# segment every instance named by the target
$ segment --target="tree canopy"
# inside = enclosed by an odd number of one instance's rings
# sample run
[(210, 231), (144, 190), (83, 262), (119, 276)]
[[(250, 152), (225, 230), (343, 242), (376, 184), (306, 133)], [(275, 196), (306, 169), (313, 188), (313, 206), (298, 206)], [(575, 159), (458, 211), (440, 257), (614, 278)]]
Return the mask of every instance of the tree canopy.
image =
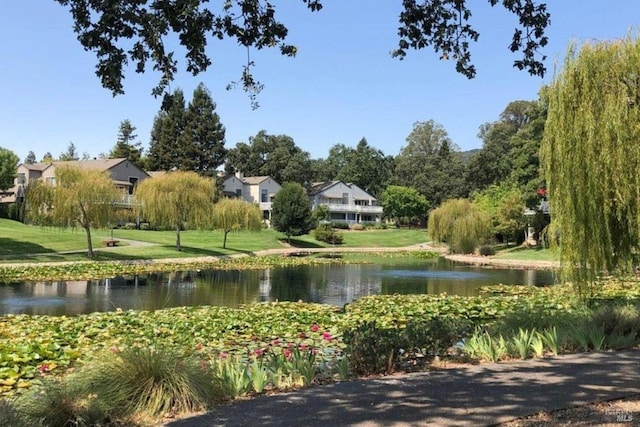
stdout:
[[(185, 52), (186, 70), (195, 75), (208, 69), (213, 63), (207, 48), (209, 39), (232, 39), (248, 50), (275, 47), (285, 56), (296, 56), (297, 48), (287, 42), (288, 28), (280, 19), (274, 1), (254, 0), (229, 0), (214, 6), (207, 0), (188, 0), (171, 2), (164, 0), (127, 0), (116, 2), (103, 2), (84, 0), (53, 0), (70, 10), (78, 40), (85, 50), (94, 52), (97, 58), (96, 73), (103, 86), (115, 95), (124, 93), (125, 66), (133, 64), (137, 73), (144, 73), (149, 66), (160, 74), (160, 80), (151, 93), (157, 96), (163, 93), (178, 71), (178, 58), (169, 46), (175, 37)], [(444, 60), (454, 60), (456, 71), (470, 78), (475, 76), (476, 70), (471, 60), (471, 43), (478, 41), (479, 33), (471, 21), (472, 11), (467, 0), (432, 0), (426, 1), (404, 0), (399, 17), (398, 46), (393, 55), (402, 59), (411, 48), (417, 50), (430, 47)], [(501, 5), (506, 11), (518, 18), (518, 24), (508, 44), (509, 51), (521, 53), (521, 58), (514, 61), (514, 66), (541, 77), (545, 72), (544, 57), (538, 50), (547, 44), (546, 29), (551, 19), (545, 3), (535, 0), (487, 0), (490, 6)], [(239, 82), (246, 91), (255, 95), (263, 86), (252, 76), (253, 61), (249, 58), (243, 68)], [(322, 10), (322, 0), (301, 0), (310, 11)]]
[(308, 233), (313, 225), (313, 220), (310, 201), (303, 187), (297, 183), (285, 183), (276, 195), (272, 204), (272, 225), (276, 230), (285, 234), (289, 241), (291, 236), (296, 236)]
[(466, 199), (452, 199), (446, 201), (439, 207), (431, 211), (429, 215), (428, 226), (428, 231), (431, 238), (437, 242), (444, 242), (448, 244), (450, 252), (455, 253), (472, 253), (478, 245), (484, 242), (489, 237), (489, 223), (487, 217), (480, 211), (476, 205)]
[(211, 217), (212, 224), (212, 228), (223, 231), (223, 248), (226, 248), (228, 234), (233, 231), (243, 230), (258, 231), (261, 229), (262, 221), (262, 213), (257, 205), (240, 199), (234, 199), (224, 198), (215, 203), (213, 209), (213, 213)]
[(19, 160), (18, 156), (10, 150), (0, 147), (0, 191), (10, 188), (14, 185), (14, 179), (16, 176), (16, 172)]
[(138, 184), (135, 194), (141, 215), (155, 226), (168, 227), (176, 231), (176, 249), (182, 251), (180, 231), (186, 229), (187, 225), (191, 229), (203, 228), (209, 224), (209, 218), (212, 212), (216, 188), (214, 179), (203, 177), (194, 172), (174, 171), (153, 178), (147, 179)]
[(35, 223), (45, 225), (54, 225), (64, 227), (74, 227), (79, 226), (85, 230), (89, 257), (94, 256), (91, 234), (91, 228), (108, 226), (113, 218), (113, 202), (118, 197), (118, 192), (108, 174), (97, 170), (79, 168), (72, 166), (57, 166), (55, 173), (55, 186), (50, 186), (40, 179), (31, 182), (26, 193), (27, 218)]
[(413, 188), (389, 185), (384, 191), (381, 196), (381, 203), (385, 217), (395, 220), (397, 226), (404, 222), (409, 223), (415, 221), (425, 222), (429, 208), (429, 204), (426, 198)]
[(548, 188), (553, 228), (560, 234), (564, 277), (580, 285), (580, 290), (587, 291), (600, 274), (628, 268), (638, 263), (637, 257), (640, 249), (640, 170), (640, 76), (640, 40), (629, 36), (622, 40), (571, 46), (561, 69), (547, 89), (548, 112), (541, 152)]
[(142, 152), (142, 145), (140, 141), (134, 141), (137, 137), (136, 128), (129, 119), (125, 119), (120, 124), (118, 132), (116, 144), (109, 154), (109, 158), (125, 158), (140, 167), (142, 166), (141, 158)]

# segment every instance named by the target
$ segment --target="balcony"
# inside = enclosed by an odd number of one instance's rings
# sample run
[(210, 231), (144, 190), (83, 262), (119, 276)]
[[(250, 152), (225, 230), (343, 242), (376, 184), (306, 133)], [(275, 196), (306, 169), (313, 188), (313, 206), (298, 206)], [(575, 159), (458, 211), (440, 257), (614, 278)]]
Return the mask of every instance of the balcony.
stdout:
[(330, 212), (356, 213), (366, 214), (383, 215), (383, 209), (381, 206), (371, 205), (342, 204), (334, 203), (330, 203), (325, 205), (328, 207)]

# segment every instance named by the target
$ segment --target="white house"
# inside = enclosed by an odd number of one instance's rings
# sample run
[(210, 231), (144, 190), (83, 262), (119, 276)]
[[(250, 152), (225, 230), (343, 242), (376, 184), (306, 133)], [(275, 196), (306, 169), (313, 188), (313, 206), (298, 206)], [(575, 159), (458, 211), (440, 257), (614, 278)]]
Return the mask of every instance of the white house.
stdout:
[(263, 213), (263, 219), (267, 221), (271, 219), (272, 202), (275, 195), (281, 188), (280, 184), (269, 176), (244, 177), (242, 173), (239, 172), (234, 175), (228, 175), (223, 181), (223, 194), (228, 197), (237, 197), (251, 203), (257, 203)]
[(323, 204), (328, 207), (331, 221), (343, 221), (350, 224), (359, 223), (376, 223), (381, 221), (383, 212), (383, 208), (378, 205), (377, 199), (353, 183), (345, 183), (341, 181), (332, 181), (328, 182), (313, 183), (309, 195), (314, 209)]

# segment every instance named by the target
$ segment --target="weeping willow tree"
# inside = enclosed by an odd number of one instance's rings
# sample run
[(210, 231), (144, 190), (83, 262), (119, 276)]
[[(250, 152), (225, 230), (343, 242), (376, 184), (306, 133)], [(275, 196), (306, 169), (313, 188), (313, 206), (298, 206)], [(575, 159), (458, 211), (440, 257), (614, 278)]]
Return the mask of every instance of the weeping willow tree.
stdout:
[(144, 181), (138, 185), (135, 194), (140, 215), (155, 225), (176, 230), (176, 247), (178, 251), (182, 250), (180, 231), (188, 228), (193, 229), (207, 227), (213, 207), (213, 202), (216, 191), (215, 181), (211, 178), (203, 177), (194, 172), (173, 171)]
[(226, 248), (227, 237), (229, 233), (233, 231), (244, 230), (257, 231), (261, 229), (262, 219), (262, 212), (256, 204), (250, 203), (240, 199), (229, 199), (225, 198), (220, 200), (214, 206), (212, 218), (212, 228), (222, 230), (224, 234), (223, 244), (223, 248)]
[(55, 173), (55, 186), (51, 186), (39, 180), (31, 183), (26, 194), (27, 214), (28, 220), (37, 224), (76, 228), (78, 225), (85, 230), (87, 239), (88, 256), (93, 258), (94, 254), (90, 229), (108, 226), (113, 216), (113, 202), (119, 194), (108, 174), (97, 170), (89, 170), (71, 166), (58, 166)]
[(582, 296), (588, 296), (602, 273), (622, 272), (631, 268), (638, 253), (640, 237), (640, 102), (640, 42), (631, 36), (622, 40), (585, 44), (578, 48), (575, 44), (569, 48), (563, 67), (543, 94), (548, 100), (548, 115), (541, 147), (541, 155), (548, 187), (552, 219), (551, 231), (560, 236), (560, 255), (563, 267), (563, 279), (573, 281)]
[(445, 202), (439, 207), (430, 212), (428, 223), (429, 235), (434, 241), (448, 243), (451, 253), (472, 253), (478, 245), (488, 239), (490, 232), (490, 226), (488, 218), (480, 211), (476, 205), (466, 199), (452, 199)]

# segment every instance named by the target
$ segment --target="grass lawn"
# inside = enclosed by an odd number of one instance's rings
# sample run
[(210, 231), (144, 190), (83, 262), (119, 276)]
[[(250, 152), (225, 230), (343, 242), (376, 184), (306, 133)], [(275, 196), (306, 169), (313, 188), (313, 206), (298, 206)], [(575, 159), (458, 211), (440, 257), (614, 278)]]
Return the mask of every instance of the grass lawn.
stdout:
[(495, 256), (497, 258), (533, 261), (555, 261), (559, 260), (558, 254), (549, 249), (543, 248), (528, 248), (518, 246), (520, 247), (513, 247), (501, 250), (498, 251)]
[[(228, 234), (227, 248), (222, 249), (223, 233), (219, 231), (181, 231), (182, 252), (175, 249), (176, 235), (175, 231), (156, 231), (115, 229), (112, 234), (114, 239), (127, 239), (154, 244), (150, 246), (127, 245), (124, 241), (117, 247), (97, 252), (96, 260), (122, 260), (176, 258), (229, 255), (284, 247), (286, 236), (273, 230), (263, 230), (259, 232), (248, 232), (242, 231)], [(0, 219), (0, 262), (82, 261), (86, 259), (86, 236), (83, 230), (65, 230), (61, 228), (29, 226), (15, 221)], [(399, 247), (422, 243), (428, 240), (426, 230), (414, 229), (389, 229), (387, 230), (344, 231), (344, 244), (338, 247)], [(292, 245), (305, 248), (316, 247), (331, 247), (331, 245), (316, 241), (311, 234), (292, 238)], [(103, 240), (111, 236), (112, 231), (107, 229), (92, 230), (92, 238), (94, 249), (104, 249)], [(77, 251), (70, 254), (66, 251)]]

